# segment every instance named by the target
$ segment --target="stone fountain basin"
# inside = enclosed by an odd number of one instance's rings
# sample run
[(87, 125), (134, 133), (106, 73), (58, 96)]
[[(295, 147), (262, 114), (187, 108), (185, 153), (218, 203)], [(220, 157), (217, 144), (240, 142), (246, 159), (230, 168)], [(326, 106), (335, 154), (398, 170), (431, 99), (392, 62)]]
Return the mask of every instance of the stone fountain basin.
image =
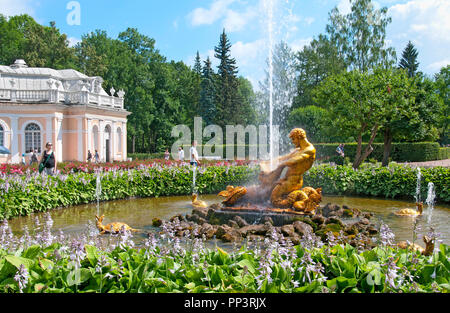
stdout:
[(282, 212), (287, 210), (281, 210), (278, 212), (265, 208), (254, 207), (250, 208), (246, 207), (231, 208), (227, 207), (210, 210), (209, 209), (207, 219), (217, 225), (227, 224), (238, 217), (242, 218), (247, 223), (251, 225), (258, 224), (264, 224), (267, 220), (274, 226), (282, 226), (293, 223), (301, 216), (306, 216), (296, 212)]

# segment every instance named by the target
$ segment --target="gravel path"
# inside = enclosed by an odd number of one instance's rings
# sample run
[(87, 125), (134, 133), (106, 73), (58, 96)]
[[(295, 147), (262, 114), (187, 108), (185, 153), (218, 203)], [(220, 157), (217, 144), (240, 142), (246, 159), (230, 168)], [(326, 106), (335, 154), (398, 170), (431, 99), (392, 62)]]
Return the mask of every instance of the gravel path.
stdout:
[(424, 162), (420, 162), (402, 163), (403, 164), (408, 165), (412, 167), (425, 167), (425, 168), (441, 166), (444, 167), (450, 167), (450, 159), (445, 159), (447, 160), (432, 161)]

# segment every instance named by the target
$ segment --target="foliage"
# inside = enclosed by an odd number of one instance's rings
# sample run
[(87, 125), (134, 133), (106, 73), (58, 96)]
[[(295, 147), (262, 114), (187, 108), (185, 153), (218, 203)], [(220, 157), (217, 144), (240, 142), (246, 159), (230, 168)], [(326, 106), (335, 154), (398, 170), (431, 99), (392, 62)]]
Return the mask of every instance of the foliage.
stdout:
[(317, 39), (312, 40), (310, 44), (305, 46), (302, 51), (299, 51), (296, 55), (297, 89), (293, 105), (294, 108), (304, 107), (315, 104), (312, 96), (312, 92), (315, 87), (330, 75), (339, 73), (346, 69), (345, 63), (338, 55), (337, 47), (331, 42), (324, 35), (320, 34)]
[[(448, 292), (450, 288), (448, 280), (450, 265), (448, 261), (449, 246), (441, 244), (430, 257), (384, 244), (366, 251), (347, 245), (332, 243), (325, 245), (311, 235), (303, 237), (301, 245), (278, 244), (275, 233), (262, 244), (251, 242), (237, 251), (226, 251), (218, 247), (214, 249), (206, 248), (204, 241), (191, 235), (182, 238), (183, 242), (173, 234), (178, 222), (163, 224), (161, 236), (150, 235), (143, 247), (133, 248), (134, 244), (127, 233), (121, 233), (113, 244), (103, 248), (98, 235), (84, 235), (79, 238), (69, 238), (62, 234), (54, 237), (50, 230), (51, 219), (47, 219), (43, 231), (32, 236), (25, 234), (22, 242), (17, 245), (2, 242), (0, 249), (0, 293), (167, 293), (171, 292), (194, 293), (222, 292), (231, 293), (369, 293), (392, 292), (412, 293), (423, 292)], [(2, 231), (8, 233), (8, 226), (4, 223)]]
[(50, 26), (43, 26), (37, 23), (33, 18), (26, 14), (13, 17), (7, 18), (0, 14), (0, 36), (1, 40), (0, 51), (0, 64), (10, 65), (17, 59), (24, 59), (29, 67), (49, 67), (57, 69), (72, 68), (75, 64), (75, 56), (74, 49), (69, 47), (69, 42), (66, 34), (61, 34), (59, 30), (55, 27), (55, 22), (50, 22)]
[[(420, 142), (418, 143), (393, 143), (390, 158), (396, 162), (422, 162), (446, 159), (444, 154), (441, 158), (439, 144), (434, 142)], [(315, 143), (317, 159), (320, 160), (330, 160), (335, 154), (336, 149), (339, 143), (329, 143), (325, 144), (321, 143)], [(369, 157), (381, 162), (383, 158), (384, 148), (384, 144), (378, 143), (372, 143), (373, 151)], [(356, 143), (345, 143), (345, 155), (353, 161), (356, 155), (357, 145)], [(367, 144), (363, 143), (363, 149)]]
[[(112, 164), (110, 168), (101, 169), (83, 166), (76, 171), (76, 167), (70, 167), (71, 174), (59, 174), (55, 176), (41, 176), (35, 172), (24, 175), (0, 175), (0, 219), (29, 214), (33, 212), (41, 212), (56, 208), (92, 202), (96, 201), (96, 181), (97, 175), (101, 177), (102, 193), (100, 200), (112, 200), (125, 199), (131, 197), (152, 197), (178, 195), (188, 195), (192, 193), (193, 169), (185, 163), (171, 162), (164, 163), (150, 162), (136, 162), (134, 168), (127, 168), (130, 164), (124, 164), (123, 168)], [(228, 184), (241, 184), (254, 179), (257, 174), (257, 168), (252, 166), (244, 166), (234, 165), (224, 162), (216, 163), (207, 166), (199, 167), (196, 174), (196, 189), (199, 193), (208, 194), (216, 193), (225, 189)]]
[(439, 128), (440, 141), (442, 145), (446, 145), (450, 144), (449, 138), (450, 128), (450, 114), (447, 113), (450, 112), (450, 64), (445, 67), (441, 68), (440, 72), (435, 75), (435, 83), (436, 91), (439, 96), (442, 100), (442, 104), (441, 113), (438, 120), (437, 124), (438, 130)]
[[(317, 186), (322, 186), (324, 194), (343, 195), (357, 195), (374, 197), (395, 198), (406, 198), (413, 199), (416, 194), (417, 170), (408, 166), (395, 164), (393, 163), (386, 167), (381, 167), (369, 164), (365, 164), (360, 169), (356, 170), (349, 166), (336, 166), (322, 165), (316, 166), (306, 173), (304, 177), (304, 185)], [(429, 182), (433, 182), (436, 187), (436, 200), (447, 203), (450, 202), (450, 168), (440, 167), (429, 168), (421, 169), (422, 173), (421, 195), (424, 200), (427, 194), (427, 186)]]
[(330, 141), (342, 139), (333, 129), (334, 128), (330, 127), (331, 123), (328, 112), (324, 108), (312, 105), (307, 106), (298, 108), (293, 110), (289, 115), (288, 124), (291, 129), (298, 127), (307, 130), (308, 140), (313, 143)]
[(351, 0), (351, 12), (346, 15), (341, 15), (337, 7), (332, 10), (329, 15), (329, 23), (326, 27), (326, 31), (330, 41), (334, 43), (338, 50), (338, 56), (344, 58), (347, 67), (351, 70), (358, 70), (364, 72), (378, 66), (388, 67), (394, 63), (396, 55), (394, 48), (390, 47), (386, 48), (386, 27), (393, 20), (386, 15), (388, 10), (385, 6), (379, 9), (375, 9), (372, 0)]
[(399, 63), (399, 68), (401, 68), (407, 71), (409, 77), (413, 77), (417, 74), (416, 73), (419, 66), (419, 62), (417, 62), (418, 52), (410, 40), (402, 53), (402, 57)]

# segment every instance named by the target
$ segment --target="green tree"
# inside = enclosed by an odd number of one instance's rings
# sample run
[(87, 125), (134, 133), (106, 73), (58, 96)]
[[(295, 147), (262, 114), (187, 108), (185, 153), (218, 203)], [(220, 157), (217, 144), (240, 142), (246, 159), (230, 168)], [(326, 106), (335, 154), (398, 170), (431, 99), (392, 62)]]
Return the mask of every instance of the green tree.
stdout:
[(329, 76), (340, 72), (346, 69), (344, 60), (338, 56), (338, 51), (336, 46), (323, 35), (318, 35), (320, 36), (296, 54), (297, 89), (293, 105), (293, 108), (305, 107), (313, 104), (312, 93), (313, 89), (321, 82)]
[(441, 68), (440, 72), (435, 75), (435, 84), (437, 93), (441, 100), (442, 107), (441, 108), (441, 112), (438, 118), (437, 126), (439, 130), (439, 134), (440, 138), (439, 140), (442, 145), (449, 145), (450, 128), (449, 130), (450, 120), (450, 65), (446, 65), (448, 66)]
[[(355, 158), (353, 164), (353, 168), (358, 168), (365, 159), (372, 153), (373, 149), (372, 144), (382, 123), (383, 115), (383, 98), (382, 94), (387, 92), (386, 85), (376, 79), (376, 75), (361, 72), (357, 70), (333, 75), (329, 77), (316, 87), (313, 94), (315, 101), (328, 111), (332, 117), (332, 127), (341, 133), (338, 135), (357, 138), (357, 149)], [(363, 139), (367, 134), (369, 137), (368, 144), (364, 150), (362, 148)]]
[(238, 70), (236, 64), (236, 60), (230, 55), (231, 45), (224, 29), (220, 36), (219, 45), (215, 47), (215, 56), (219, 61), (216, 84), (216, 124), (222, 127), (235, 124), (244, 124), (245, 120), (245, 116), (241, 113), (243, 108), (242, 105), (242, 100), (238, 92), (239, 84), (237, 77)]
[(73, 68), (75, 65), (75, 53), (74, 49), (69, 47), (69, 43), (66, 34), (62, 34), (56, 27), (55, 22), (51, 22), (49, 26), (43, 26), (35, 22), (33, 18), (27, 15), (11, 16), (8, 20), (3, 16), (0, 17), (0, 36), (1, 40), (0, 49), (0, 61), (4, 64), (12, 64), (15, 59), (21, 58), (25, 60), (29, 67), (46, 67), (58, 69)]
[(201, 88), (200, 95), (200, 108), (199, 112), (206, 124), (206, 125), (210, 125), (214, 123), (216, 114), (215, 101), (215, 96), (216, 92), (215, 87), (215, 74), (212, 68), (211, 61), (209, 57), (208, 57), (204, 64), (202, 72)]
[(407, 72), (409, 77), (411, 77), (415, 76), (419, 66), (419, 63), (417, 62), (418, 52), (410, 40), (402, 53), (402, 57), (399, 63), (399, 68), (405, 69)]
[(326, 109), (313, 105), (308, 105), (310, 106), (301, 107), (294, 109), (290, 114), (288, 120), (288, 124), (289, 128), (302, 128), (307, 132), (309, 140), (314, 143), (327, 142), (335, 142), (342, 141), (342, 137), (335, 136), (337, 135), (329, 125), (331, 124), (329, 115)]
[(395, 61), (396, 55), (395, 51), (392, 47), (386, 48), (386, 27), (392, 20), (387, 14), (387, 8), (375, 9), (371, 0), (350, 0), (351, 6), (351, 12), (346, 15), (342, 15), (336, 6), (329, 14), (329, 23), (326, 27), (326, 31), (330, 39), (337, 47), (339, 57), (343, 58), (350, 70), (358, 69), (363, 72), (380, 65), (386, 67), (391, 66)]

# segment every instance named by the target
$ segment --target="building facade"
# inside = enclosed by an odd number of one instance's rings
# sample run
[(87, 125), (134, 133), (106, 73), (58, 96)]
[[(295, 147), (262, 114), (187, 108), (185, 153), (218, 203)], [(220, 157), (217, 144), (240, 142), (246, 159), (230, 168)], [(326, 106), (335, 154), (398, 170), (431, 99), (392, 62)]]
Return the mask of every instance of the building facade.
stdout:
[(12, 66), (0, 66), (0, 146), (4, 146), (11, 151), (10, 155), (0, 155), (0, 163), (21, 163), (22, 154), (28, 155), (33, 150), (37, 150), (39, 156), (45, 150), (46, 142), (52, 142), (57, 161), (86, 161), (89, 149), (93, 156), (97, 149), (101, 161), (107, 162), (127, 160), (127, 117), (130, 113), (124, 109), (124, 92), (121, 90), (117, 92), (112, 87), (108, 95), (102, 87), (103, 79), (99, 77), (89, 77), (73, 69), (57, 70), (46, 68), (29, 68), (23, 60), (16, 60)]

